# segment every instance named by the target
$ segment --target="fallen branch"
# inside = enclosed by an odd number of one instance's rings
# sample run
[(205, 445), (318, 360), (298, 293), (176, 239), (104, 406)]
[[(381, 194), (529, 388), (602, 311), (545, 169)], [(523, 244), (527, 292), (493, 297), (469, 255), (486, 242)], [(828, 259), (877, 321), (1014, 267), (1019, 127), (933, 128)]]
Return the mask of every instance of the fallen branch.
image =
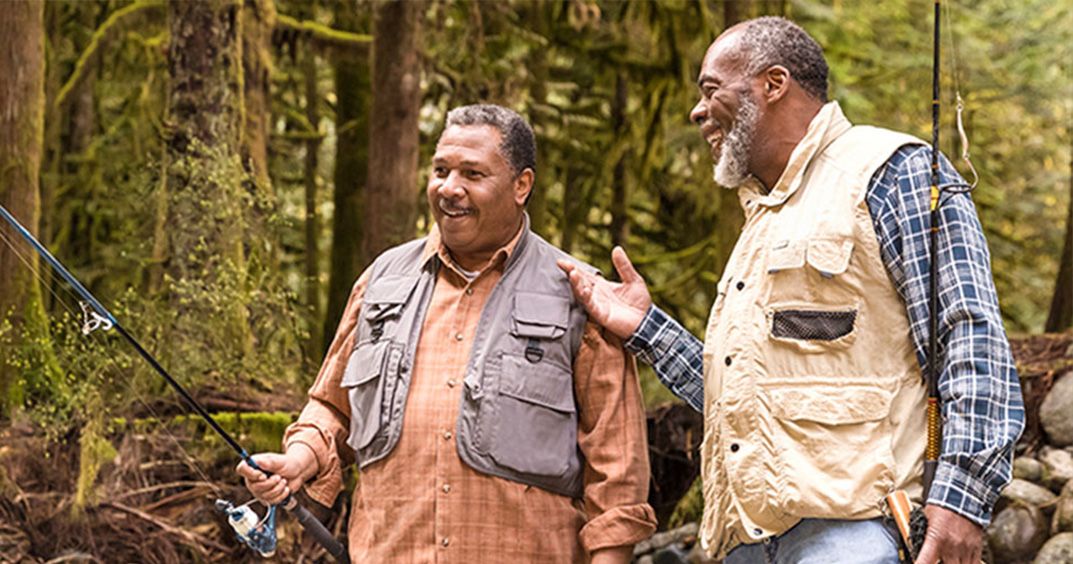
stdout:
[(140, 519), (154, 525), (169, 534), (176, 536), (203, 555), (207, 557), (208, 551), (205, 547), (207, 546), (219, 551), (227, 553), (229, 549), (212, 540), (200, 535), (178, 528), (163, 520), (143, 511), (115, 502), (103, 502), (100, 506), (118, 511)]

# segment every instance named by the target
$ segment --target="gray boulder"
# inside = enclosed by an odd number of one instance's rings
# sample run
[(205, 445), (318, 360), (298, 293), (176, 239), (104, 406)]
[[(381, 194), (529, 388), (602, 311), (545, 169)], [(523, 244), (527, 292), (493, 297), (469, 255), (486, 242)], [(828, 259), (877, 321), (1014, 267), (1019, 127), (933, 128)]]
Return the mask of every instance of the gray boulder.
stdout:
[(1049, 443), (1056, 446), (1064, 446), (1073, 445), (1073, 373), (1068, 373), (1055, 381), (1052, 388), (1044, 399), (1040, 407), (1039, 414), (1041, 425), (1050, 439)]
[(1048, 529), (1047, 520), (1038, 508), (1030, 506), (1011, 505), (999, 513), (994, 519), (987, 532), (989, 545), (996, 562), (1016, 562), (1030, 560), (1047, 539)]
[(1044, 447), (1038, 457), (1041, 463), (1045, 466), (1046, 470), (1044, 473), (1043, 484), (1056, 492), (1060, 491), (1065, 484), (1073, 478), (1073, 454), (1065, 450), (1047, 447)]
[(1017, 502), (1023, 505), (1028, 505), (1037, 507), (1047, 505), (1055, 500), (1056, 495), (1048, 489), (1036, 484), (1020, 479), (1013, 479), (1007, 487), (1002, 491), (1001, 496), (1009, 501)]
[(1035, 483), (1039, 483), (1042, 478), (1043, 470), (1043, 466), (1041, 462), (1033, 458), (1025, 456), (1014, 458), (1013, 465), (1013, 477)]
[(1052, 518), (1052, 534), (1064, 532), (1073, 532), (1073, 480), (1069, 480), (1065, 485), (1055, 507), (1055, 512)]
[(1032, 564), (1068, 564), (1073, 562), (1073, 533), (1069, 532), (1065, 532), (1054, 536), (1047, 541), (1039, 551)]

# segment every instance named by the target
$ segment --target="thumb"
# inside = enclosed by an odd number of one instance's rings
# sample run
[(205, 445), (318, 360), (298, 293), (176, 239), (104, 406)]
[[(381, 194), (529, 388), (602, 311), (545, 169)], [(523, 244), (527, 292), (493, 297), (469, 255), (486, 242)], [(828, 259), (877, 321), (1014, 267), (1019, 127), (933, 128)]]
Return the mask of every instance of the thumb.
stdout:
[(625, 251), (621, 246), (616, 246), (612, 251), (612, 262), (621, 279), (624, 283), (643, 282), (643, 280), (632, 264)]
[(276, 453), (262, 453), (251, 456), (251, 458), (258, 467), (264, 472), (272, 474), (276, 474), (283, 470), (287, 460), (284, 455)]

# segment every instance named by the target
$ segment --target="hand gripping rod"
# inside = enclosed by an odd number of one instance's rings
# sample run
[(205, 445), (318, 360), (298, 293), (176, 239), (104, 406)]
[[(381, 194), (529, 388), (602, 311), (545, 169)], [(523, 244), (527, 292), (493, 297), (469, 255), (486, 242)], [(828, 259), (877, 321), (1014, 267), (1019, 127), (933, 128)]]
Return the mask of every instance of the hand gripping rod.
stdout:
[[(248, 465), (268, 474), (256, 464), (248, 453), (158, 362), (73, 275), (24, 227), (8, 211), (4, 206), (0, 205), (0, 216), (18, 232), (50, 266), (55, 271), (76, 290), (78, 294), (90, 304), (97, 313), (111, 322), (114, 328), (138, 353), (183, 399)], [(339, 562), (349, 564), (349, 559), (345, 547), (304, 507), (291, 495), (281, 503), (282, 507), (293, 515), (307, 532)]]

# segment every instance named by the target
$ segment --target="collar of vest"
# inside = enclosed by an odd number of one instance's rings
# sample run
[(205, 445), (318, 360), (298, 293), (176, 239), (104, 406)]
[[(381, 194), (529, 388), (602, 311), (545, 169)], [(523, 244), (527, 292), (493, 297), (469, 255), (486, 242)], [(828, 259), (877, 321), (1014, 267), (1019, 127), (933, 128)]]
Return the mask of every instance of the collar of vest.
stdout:
[[(527, 212), (523, 212), (523, 223), (520, 229), (521, 233), (516, 244), (509, 254), (504, 269), (504, 275), (522, 257), (529, 244), (529, 239), (534, 235), (530, 230), (530, 219)], [(428, 267), (432, 263), (437, 268), (441, 265), (442, 261), (439, 256), (438, 249), (443, 243), (437, 227), (435, 225), (426, 240), (421, 259), (421, 269)]]
[(759, 181), (751, 177), (739, 191), (739, 197), (746, 214), (750, 214), (753, 201), (758, 205), (770, 207), (778, 206), (782, 204), (799, 189), (809, 165), (830, 144), (850, 129), (852, 125), (844, 115), (837, 101), (832, 101), (824, 105), (810, 123), (805, 135), (793, 150), (786, 167), (773, 189), (765, 195)]

